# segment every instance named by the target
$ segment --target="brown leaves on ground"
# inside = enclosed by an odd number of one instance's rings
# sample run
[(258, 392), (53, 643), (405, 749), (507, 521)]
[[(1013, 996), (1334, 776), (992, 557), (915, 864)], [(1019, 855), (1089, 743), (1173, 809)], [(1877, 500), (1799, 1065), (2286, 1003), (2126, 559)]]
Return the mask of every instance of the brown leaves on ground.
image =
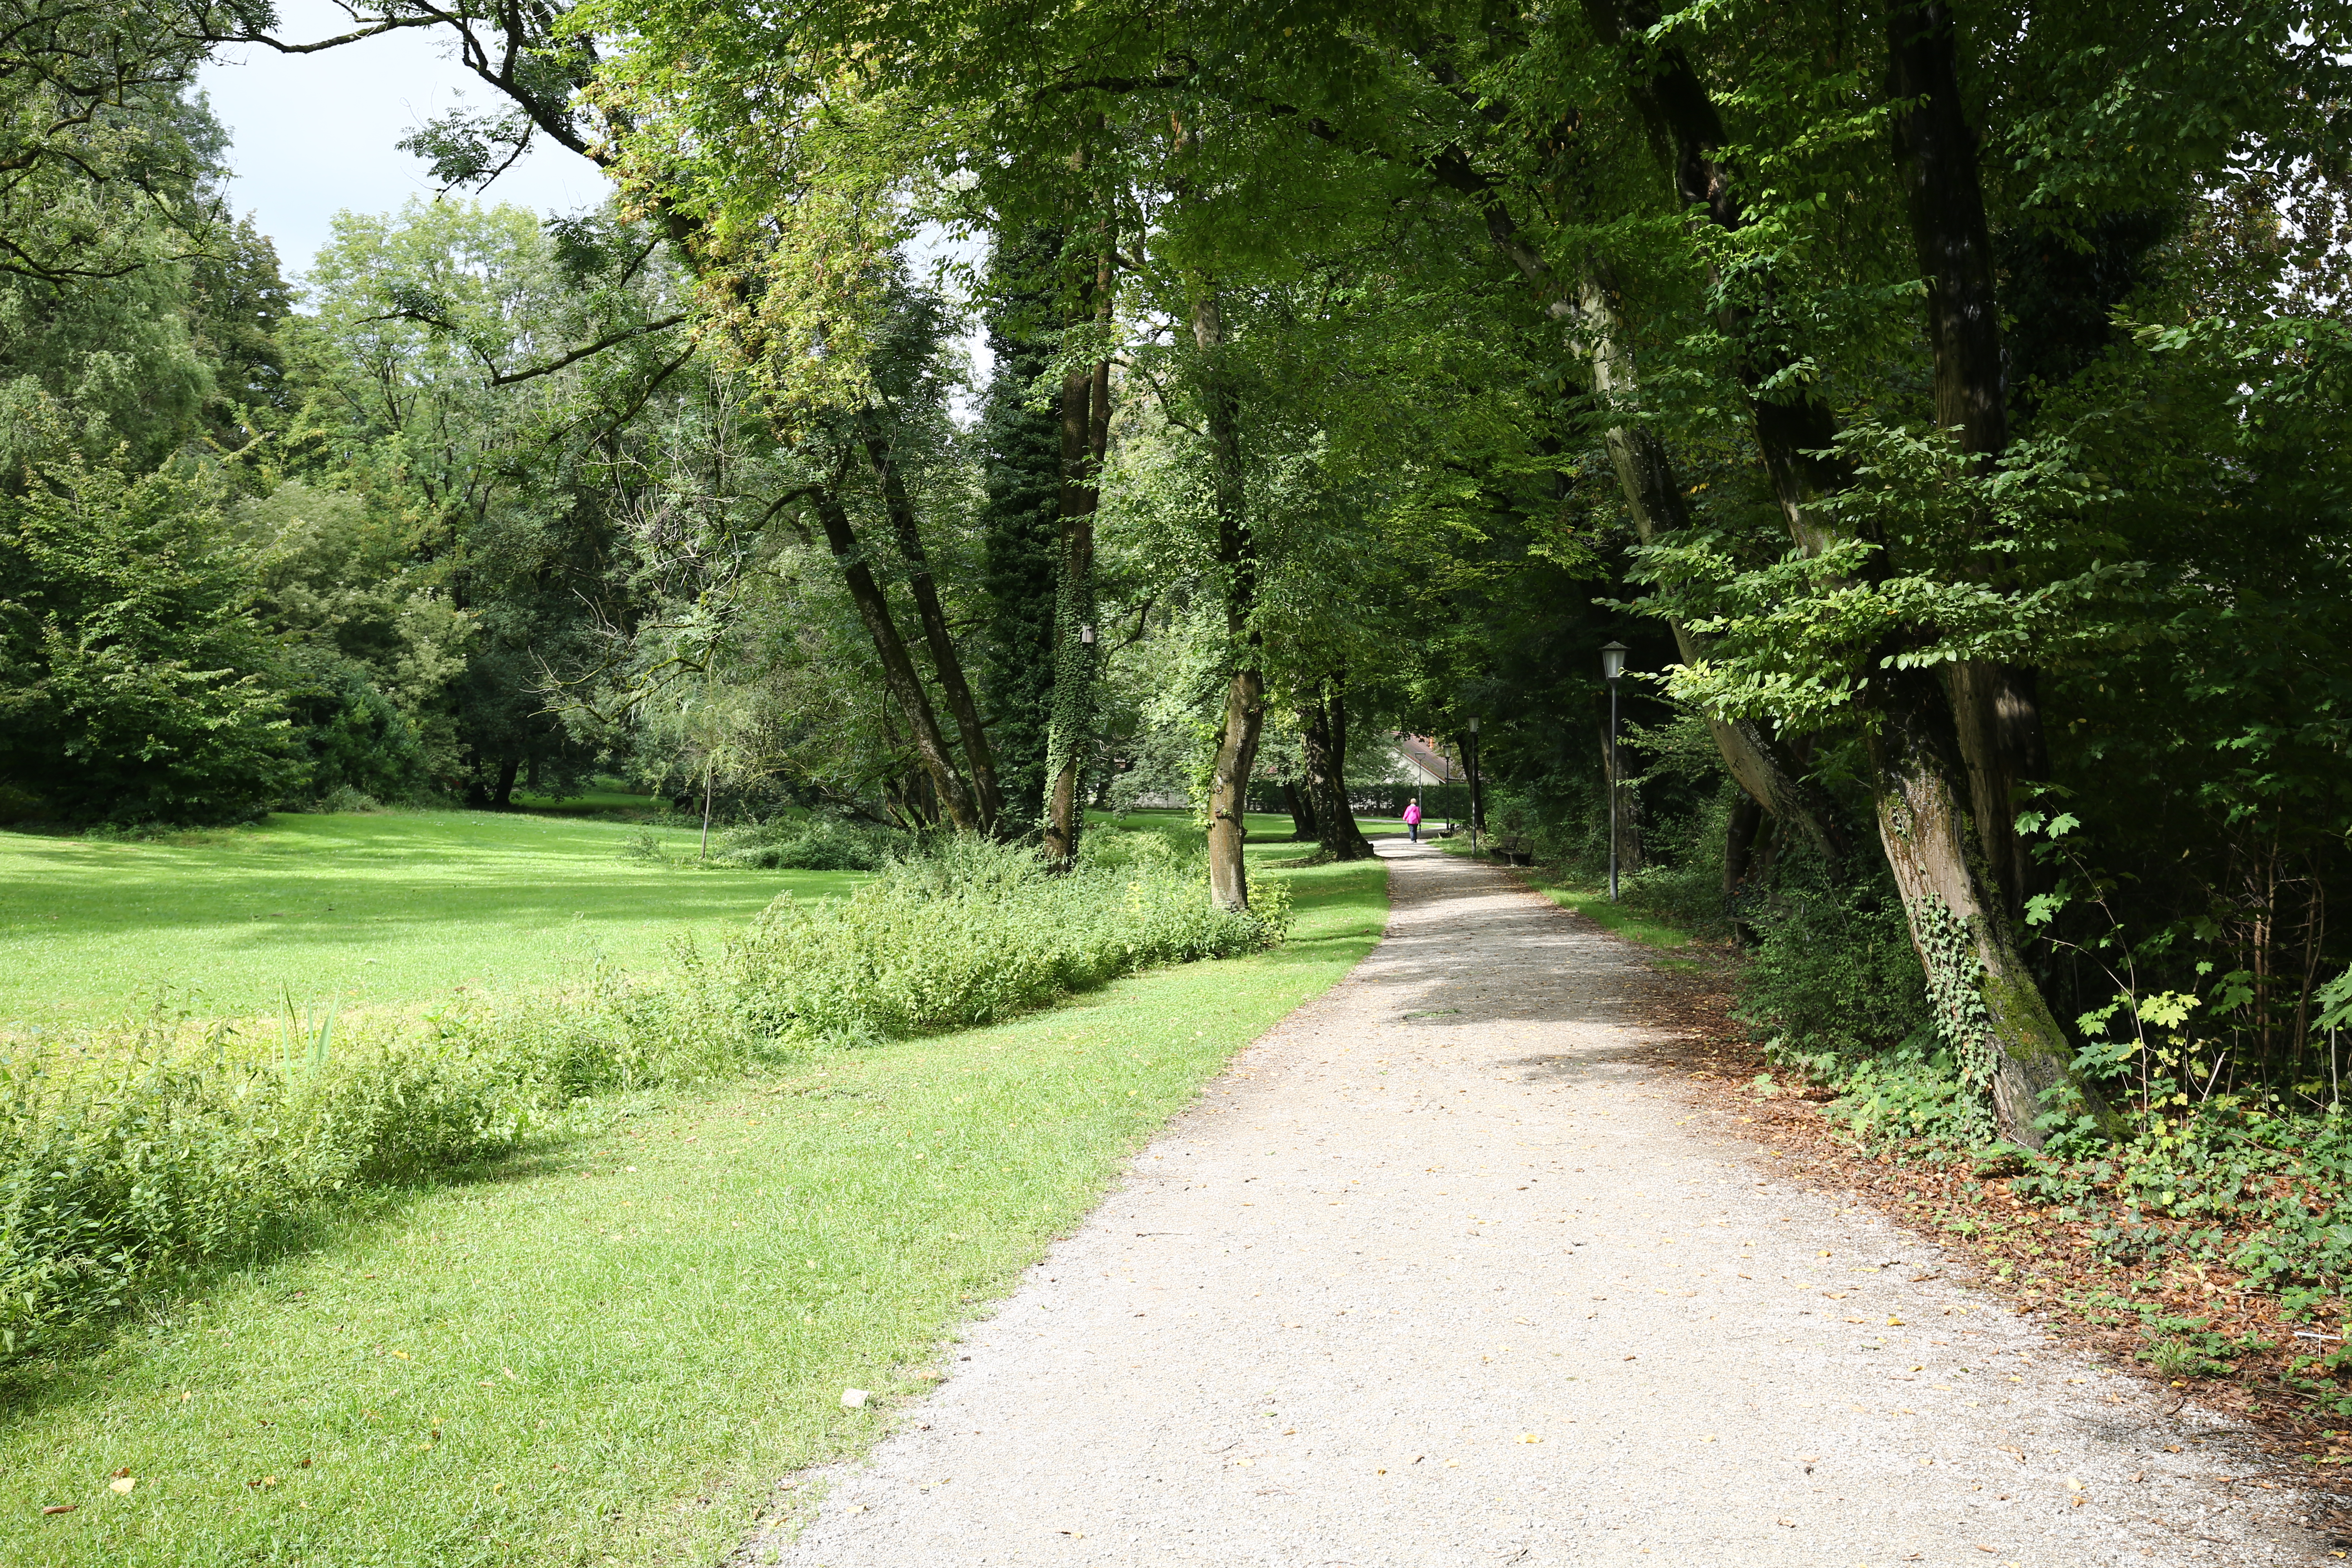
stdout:
[[(2014, 1194), (2009, 1176), (1979, 1179), (1967, 1161), (1948, 1165), (1897, 1164), (1892, 1152), (1871, 1152), (1823, 1112), (1830, 1090), (1790, 1083), (1727, 1011), (1734, 1000), (1734, 961), (1727, 954), (1702, 973), (1654, 971), (1637, 1001), (1647, 1025), (1677, 1037), (1649, 1047), (1650, 1065), (1677, 1080), (1694, 1106), (1722, 1117), (1718, 1130), (1765, 1146), (1764, 1169), (1792, 1183), (1862, 1199), (1976, 1267), (1968, 1283), (2025, 1313), (2039, 1313), (2042, 1330), (2070, 1346), (2101, 1352), (2117, 1369), (2155, 1384), (2178, 1405), (2189, 1400), (2252, 1425), (2298, 1484), (2330, 1491), (2352, 1506), (2352, 1491), (2311, 1461), (2352, 1458), (2352, 1433), (2327, 1430), (2351, 1422), (2317, 1414), (2283, 1381), (2291, 1355), (2312, 1353), (2314, 1342), (2297, 1341), (2274, 1296), (2245, 1291), (2227, 1270), (2183, 1264), (2158, 1272), (2115, 1273), (2116, 1287), (2137, 1280), (2131, 1299), (2172, 1315), (2207, 1319), (2213, 1333), (2270, 1341), (2273, 1350), (2237, 1355), (2230, 1370), (2169, 1384), (2136, 1358), (2156, 1338), (2138, 1321), (2092, 1323), (2044, 1276), (2060, 1269), (2077, 1281), (2089, 1264), (2088, 1226), (2066, 1223)], [(1979, 1228), (1972, 1237), (1946, 1227), (1965, 1219)], [(1769, 1073), (1773, 1088), (1759, 1090), (1755, 1080)]]

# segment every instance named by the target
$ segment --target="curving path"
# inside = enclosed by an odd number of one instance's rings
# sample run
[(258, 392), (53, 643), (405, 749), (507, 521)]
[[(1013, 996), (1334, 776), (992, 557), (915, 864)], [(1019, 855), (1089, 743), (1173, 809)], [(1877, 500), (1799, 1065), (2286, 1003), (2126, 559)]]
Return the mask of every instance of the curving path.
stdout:
[(1939, 1253), (1875, 1214), (1774, 1182), (1728, 1121), (1685, 1106), (1651, 1064), (1663, 1042), (1638, 1024), (1639, 953), (1486, 867), (1389, 842), (1394, 909), (1385, 941), (1346, 981), (1261, 1038), (1135, 1162), (1131, 1177), (943, 1361), (951, 1375), (863, 1461), (835, 1468), (803, 1531), (749, 1542), (742, 1560), (833, 1568), (1020, 1564), (1405, 1568), (1526, 1565), (2258, 1564), (2333, 1561), (2294, 1490), (2259, 1489), (2251, 1443), (2061, 1350), (1993, 1302), (1937, 1278)]

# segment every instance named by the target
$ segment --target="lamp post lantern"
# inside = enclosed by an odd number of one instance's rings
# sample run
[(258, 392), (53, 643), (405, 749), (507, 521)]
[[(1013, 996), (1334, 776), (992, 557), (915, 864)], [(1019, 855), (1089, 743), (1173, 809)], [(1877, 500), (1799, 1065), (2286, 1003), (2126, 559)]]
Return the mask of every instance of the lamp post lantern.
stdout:
[(1619, 900), (1619, 789), (1618, 775), (1619, 681), (1622, 674), (1627, 647), (1614, 640), (1601, 649), (1602, 674), (1610, 693), (1610, 722), (1605, 763), (1606, 781), (1609, 792), (1609, 899), (1613, 903)]

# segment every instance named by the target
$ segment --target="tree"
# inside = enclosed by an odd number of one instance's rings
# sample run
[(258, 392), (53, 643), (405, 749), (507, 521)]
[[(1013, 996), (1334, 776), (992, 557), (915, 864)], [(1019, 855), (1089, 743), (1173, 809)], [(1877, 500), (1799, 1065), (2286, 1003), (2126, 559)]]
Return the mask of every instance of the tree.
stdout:
[(222, 823), (247, 819), (269, 808), (299, 778), (274, 647), (254, 628), (252, 573), (223, 521), (216, 489), (200, 475), (164, 469), (138, 475), (122, 459), (99, 464), (72, 452), (35, 467), (23, 488), (0, 499), (0, 780), (51, 803), (62, 816), (79, 821)]

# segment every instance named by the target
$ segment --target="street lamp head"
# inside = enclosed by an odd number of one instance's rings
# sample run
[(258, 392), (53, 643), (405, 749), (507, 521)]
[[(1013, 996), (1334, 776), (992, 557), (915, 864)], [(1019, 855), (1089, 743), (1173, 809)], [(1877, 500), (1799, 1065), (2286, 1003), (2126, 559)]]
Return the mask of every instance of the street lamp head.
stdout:
[(1613, 641), (1600, 649), (1604, 680), (1614, 682), (1622, 677), (1628, 648), (1621, 643)]
[(1479, 721), (1477, 717), (1472, 715), (1467, 721), (1467, 732), (1475, 737), (1479, 731)]

